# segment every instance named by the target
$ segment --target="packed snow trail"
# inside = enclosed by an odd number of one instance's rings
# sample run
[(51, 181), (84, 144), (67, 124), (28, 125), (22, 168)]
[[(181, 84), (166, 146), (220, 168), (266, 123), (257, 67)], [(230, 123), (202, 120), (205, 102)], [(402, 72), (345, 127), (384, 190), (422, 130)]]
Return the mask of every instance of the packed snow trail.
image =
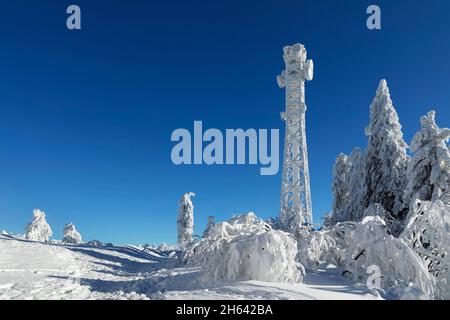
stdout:
[(163, 252), (143, 252), (135, 247), (95, 247), (39, 243), (0, 234), (0, 299), (158, 299), (278, 299), (381, 299), (368, 293), (367, 289), (342, 280), (334, 269), (320, 270), (306, 275), (304, 283), (294, 284), (286, 284), (254, 281), (210, 282), (200, 268), (190, 268), (178, 265), (175, 259), (169, 257)]

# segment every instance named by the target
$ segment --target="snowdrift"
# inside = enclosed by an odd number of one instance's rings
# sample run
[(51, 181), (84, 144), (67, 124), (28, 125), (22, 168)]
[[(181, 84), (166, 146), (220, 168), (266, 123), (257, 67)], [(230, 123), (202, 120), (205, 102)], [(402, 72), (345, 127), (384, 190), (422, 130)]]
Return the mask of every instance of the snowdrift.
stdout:
[(208, 233), (207, 237), (191, 245), (184, 257), (188, 264), (202, 267), (208, 275), (216, 280), (256, 280), (270, 282), (301, 282), (304, 273), (303, 268), (295, 259), (297, 252), (297, 244), (295, 239), (289, 234), (282, 231), (272, 230), (270, 226), (251, 212), (247, 214), (236, 216), (227, 221), (215, 224)]

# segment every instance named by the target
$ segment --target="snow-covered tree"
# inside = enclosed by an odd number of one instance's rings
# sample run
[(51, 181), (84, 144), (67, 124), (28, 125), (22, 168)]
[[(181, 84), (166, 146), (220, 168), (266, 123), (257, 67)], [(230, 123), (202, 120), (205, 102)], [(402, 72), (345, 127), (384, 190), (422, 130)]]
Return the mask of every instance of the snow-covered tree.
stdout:
[(207, 221), (207, 225), (205, 230), (203, 234), (203, 236), (204, 238), (208, 236), (209, 232), (211, 231), (215, 224), (215, 217), (213, 216), (209, 216)]
[(178, 237), (178, 241), (179, 245), (183, 248), (187, 246), (192, 240), (193, 231), (194, 225), (194, 207), (192, 202), (191, 197), (195, 196), (195, 194), (191, 192), (187, 193), (181, 198), (177, 223)]
[(46, 220), (45, 212), (38, 210), (40, 209), (35, 209), (33, 213), (33, 221), (28, 224), (26, 230), (26, 239), (36, 241), (44, 242), (49, 240), (53, 233), (49, 225)]
[(404, 213), (400, 211), (404, 208), (403, 201), (403, 195), (406, 185), (406, 172), (409, 158), (406, 152), (407, 146), (404, 140), (398, 116), (392, 102), (386, 80), (381, 80), (374, 99), (370, 108), (370, 122), (366, 130), (366, 134), (368, 137), (368, 144), (365, 155), (365, 187), (363, 197), (363, 203), (364, 209), (371, 204), (378, 203), (382, 205), (384, 209), (390, 212), (400, 220), (404, 219)]
[(435, 111), (430, 111), (426, 116), (422, 116), (420, 120), (421, 128), (414, 136), (411, 143), (411, 149), (414, 154), (408, 166), (408, 183), (405, 193), (406, 207), (409, 207), (410, 202), (417, 198), (421, 200), (435, 201), (439, 199), (450, 205), (450, 154), (449, 149), (446, 143), (450, 137), (450, 129), (446, 128), (440, 128), (436, 125), (435, 118)]
[(360, 148), (354, 148), (351, 153), (349, 161), (351, 166), (348, 180), (349, 200), (346, 206), (346, 209), (349, 221), (361, 221), (364, 211), (363, 204), (363, 197), (365, 184), (364, 183), (364, 154)]
[(68, 223), (64, 228), (63, 232), (64, 236), (63, 238), (63, 242), (73, 244), (78, 244), (82, 243), (82, 239), (81, 234), (77, 231), (75, 225), (72, 223)]
[(207, 275), (216, 280), (254, 280), (270, 282), (298, 282), (302, 280), (304, 272), (303, 266), (296, 261), (297, 249), (297, 243), (292, 234), (277, 230), (273, 230), (268, 224), (253, 213), (235, 216), (227, 221), (216, 223), (212, 228), (207, 237), (191, 244), (185, 252), (183, 260), (194, 266), (201, 266)]
[(333, 180), (332, 189), (334, 197), (332, 215), (332, 219), (333, 223), (347, 221), (348, 215), (347, 217), (346, 207), (350, 199), (349, 181), (351, 166), (350, 160), (348, 156), (342, 153), (336, 158), (335, 164), (333, 170)]
[(431, 276), (434, 277), (435, 299), (450, 299), (450, 216), (450, 205), (444, 203), (438, 200), (435, 202), (415, 200), (411, 207), (410, 218), (401, 236), (401, 238), (407, 241), (414, 250), (422, 259), (426, 265)]

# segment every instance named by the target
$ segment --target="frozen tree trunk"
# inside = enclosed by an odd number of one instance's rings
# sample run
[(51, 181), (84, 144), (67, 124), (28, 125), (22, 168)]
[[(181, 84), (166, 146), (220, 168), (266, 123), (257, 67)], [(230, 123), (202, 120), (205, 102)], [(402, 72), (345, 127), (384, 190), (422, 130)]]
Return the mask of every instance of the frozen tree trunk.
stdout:
[(46, 217), (45, 212), (40, 211), (39, 209), (35, 209), (33, 213), (33, 221), (27, 225), (26, 235), (26, 239), (36, 241), (45, 242), (49, 240), (53, 233), (49, 225), (46, 221)]
[(409, 207), (415, 199), (430, 201), (442, 200), (445, 203), (450, 204), (450, 153), (446, 142), (450, 137), (450, 129), (446, 128), (440, 128), (435, 124), (435, 111), (431, 111), (425, 116), (421, 117), (421, 129), (415, 135), (411, 143), (411, 149), (414, 153), (408, 167), (408, 183), (405, 193), (406, 207)]
[(64, 234), (63, 242), (73, 244), (78, 244), (82, 243), (82, 239), (81, 235), (76, 229), (74, 224), (72, 223), (66, 225), (63, 232)]
[(181, 248), (185, 248), (192, 240), (193, 231), (194, 225), (194, 207), (192, 202), (191, 197), (195, 196), (195, 194), (191, 192), (187, 193), (181, 198), (177, 223), (178, 237), (178, 243)]
[(404, 219), (405, 213), (401, 211), (404, 207), (403, 200), (403, 195), (406, 184), (406, 171), (409, 158), (406, 153), (407, 145), (404, 140), (398, 116), (392, 102), (387, 84), (385, 80), (381, 80), (376, 95), (371, 106), (370, 115), (370, 121), (369, 125), (366, 129), (366, 134), (369, 138), (365, 158), (365, 188), (363, 198), (363, 207), (366, 208), (371, 204), (378, 203), (382, 205), (385, 210), (393, 214), (396, 218), (400, 220)]

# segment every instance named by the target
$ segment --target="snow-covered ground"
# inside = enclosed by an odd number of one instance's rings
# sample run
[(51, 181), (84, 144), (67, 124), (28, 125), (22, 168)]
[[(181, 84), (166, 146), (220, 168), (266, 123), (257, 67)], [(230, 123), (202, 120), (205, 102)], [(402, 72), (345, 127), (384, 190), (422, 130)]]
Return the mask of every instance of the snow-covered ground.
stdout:
[(367, 289), (346, 281), (339, 277), (339, 271), (333, 268), (321, 269), (307, 274), (303, 283), (295, 284), (261, 282), (255, 281), (210, 282), (200, 268), (190, 268), (179, 265), (174, 258), (168, 257), (164, 252), (152, 251), (143, 252), (136, 247), (94, 247), (39, 243), (7, 235), (0, 235), (0, 299), (189, 299), (351, 299), (381, 299), (369, 293)]

